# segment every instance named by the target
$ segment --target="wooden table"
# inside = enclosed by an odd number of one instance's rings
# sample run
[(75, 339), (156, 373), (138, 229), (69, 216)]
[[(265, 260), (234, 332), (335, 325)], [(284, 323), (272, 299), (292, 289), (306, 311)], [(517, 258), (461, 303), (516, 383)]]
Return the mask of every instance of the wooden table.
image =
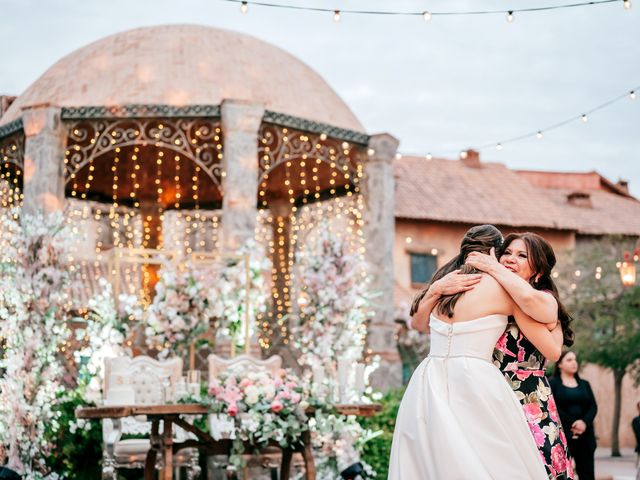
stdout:
[[(231, 449), (232, 440), (214, 440), (210, 435), (183, 419), (182, 415), (204, 415), (209, 413), (208, 407), (198, 404), (168, 404), (164, 405), (136, 405), (92, 407), (78, 408), (75, 417), (85, 419), (116, 419), (130, 416), (145, 415), (152, 423), (150, 439), (150, 448), (145, 459), (144, 480), (154, 480), (155, 466), (158, 454), (162, 454), (163, 462), (163, 468), (160, 478), (164, 480), (171, 480), (173, 476), (173, 457), (176, 452), (185, 448), (197, 448), (211, 455), (222, 454), (228, 454)], [(300, 447), (292, 449), (282, 449), (281, 480), (288, 480), (290, 475), (291, 461), (294, 452), (300, 452), (305, 460), (306, 480), (316, 480), (316, 472), (312, 454), (310, 432), (306, 430), (302, 435)], [(371, 416), (381, 410), (381, 405), (375, 404), (365, 405), (335, 405), (337, 412), (344, 415), (353, 415), (367, 417)], [(198, 440), (189, 440), (175, 443), (173, 437), (173, 424), (195, 435)], [(163, 420), (163, 431), (159, 432), (159, 422)]]

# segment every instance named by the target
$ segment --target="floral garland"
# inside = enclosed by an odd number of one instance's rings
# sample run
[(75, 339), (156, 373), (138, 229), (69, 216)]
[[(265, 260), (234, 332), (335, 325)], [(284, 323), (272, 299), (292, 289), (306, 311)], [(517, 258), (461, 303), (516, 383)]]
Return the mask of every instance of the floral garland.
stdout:
[[(160, 358), (166, 357), (172, 352), (180, 354), (209, 328), (210, 320), (216, 319), (216, 337), (221, 338), (230, 338), (239, 349), (245, 346), (245, 323), (247, 303), (247, 282), (249, 286), (249, 330), (250, 338), (255, 332), (255, 319), (266, 311), (267, 305), (264, 277), (264, 273), (270, 266), (269, 261), (256, 255), (255, 243), (251, 242), (238, 250), (233, 261), (223, 259), (212, 265), (194, 264), (188, 261), (180, 267), (170, 264), (163, 267), (159, 281), (156, 286), (156, 295), (148, 310), (146, 334), (150, 346), (160, 347)], [(249, 260), (248, 271), (246, 266), (245, 258)]]
[(360, 462), (367, 477), (374, 477), (377, 473), (365, 462), (360, 459), (363, 445), (383, 432), (373, 432), (365, 429), (359, 424), (354, 416), (348, 416), (336, 415), (331, 408), (318, 408), (314, 416), (309, 422), (312, 444), (316, 461), (317, 480), (335, 480), (340, 477), (339, 473), (355, 463)]
[[(265, 255), (261, 255), (254, 241), (249, 241), (237, 251), (236, 256), (242, 260), (227, 263), (222, 269), (215, 285), (211, 287), (218, 291), (223, 305), (223, 314), (218, 324), (217, 333), (218, 338), (230, 338), (240, 350), (245, 346), (245, 318), (249, 317), (249, 334), (251, 339), (255, 333), (255, 320), (267, 310), (267, 292), (263, 274), (271, 269), (271, 263)], [(247, 296), (247, 265), (244, 259), (248, 259), (249, 301), (249, 313), (245, 315)]]
[(12, 212), (4, 212), (0, 220), (0, 242), (3, 252), (2, 274), (0, 278), (0, 337), (4, 339), (3, 354), (0, 365), (3, 374), (0, 380), (0, 446), (8, 458), (8, 466), (30, 480), (59, 478), (49, 470), (45, 462), (54, 447), (45, 434), (47, 428), (55, 430), (59, 427), (55, 409), (61, 389), (62, 366), (58, 354), (69, 334), (67, 327), (70, 276), (63, 262), (73, 236), (63, 226), (63, 217), (58, 213), (46, 215), (16, 215)]
[(186, 264), (181, 268), (171, 265), (163, 267), (160, 278), (156, 286), (156, 295), (147, 312), (147, 323), (146, 334), (149, 345), (159, 347), (159, 358), (166, 358), (171, 352), (181, 354), (203, 333), (208, 329), (210, 319), (218, 317), (222, 314), (222, 305), (215, 291), (207, 287), (203, 279), (207, 277), (206, 272), (200, 271), (190, 264)]
[(131, 329), (131, 323), (142, 318), (143, 312), (134, 295), (121, 294), (119, 298), (119, 308), (117, 308), (113, 294), (112, 286), (105, 278), (100, 278), (98, 283), (101, 290), (88, 300), (88, 314), (86, 318), (76, 320), (83, 320), (84, 326), (75, 330), (76, 339), (82, 347), (74, 351), (74, 359), (78, 367), (77, 387), (81, 390), (86, 401), (97, 403), (102, 397), (102, 387), (104, 379), (105, 358), (130, 354), (130, 349), (125, 347), (125, 341)]
[(298, 324), (294, 329), (296, 345), (303, 354), (299, 360), (301, 364), (314, 368), (320, 366), (331, 372), (335, 372), (337, 358), (346, 358), (355, 362), (361, 359), (367, 330), (367, 323), (372, 313), (369, 307), (371, 295), (369, 291), (370, 279), (367, 273), (367, 265), (363, 255), (349, 248), (346, 241), (333, 234), (328, 226), (319, 225), (315, 230), (315, 234), (297, 254), (298, 282), (300, 288), (297, 293), (300, 310)]
[(234, 372), (224, 373), (209, 385), (209, 406), (212, 412), (210, 419), (210, 433), (215, 440), (226, 438), (234, 440), (230, 462), (239, 467), (243, 465), (244, 442), (248, 442), (257, 447), (264, 447), (272, 441), (276, 442), (282, 447), (293, 446), (300, 441), (302, 432), (307, 431), (307, 417), (305, 411), (308, 406), (308, 392), (296, 377), (282, 369), (274, 374), (263, 371), (241, 374)]

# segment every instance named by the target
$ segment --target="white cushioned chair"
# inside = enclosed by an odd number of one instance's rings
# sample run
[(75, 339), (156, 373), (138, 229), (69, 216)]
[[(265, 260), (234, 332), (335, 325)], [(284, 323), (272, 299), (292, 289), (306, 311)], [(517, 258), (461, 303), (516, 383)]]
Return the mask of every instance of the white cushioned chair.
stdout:
[[(103, 420), (103, 439), (104, 440), (102, 479), (117, 480), (117, 469), (137, 469), (144, 468), (145, 459), (150, 446), (150, 438), (139, 438), (121, 439), (123, 434), (132, 434), (138, 436), (149, 436), (151, 431), (151, 422), (147, 421), (145, 416)], [(182, 374), (182, 360), (178, 358), (163, 361), (159, 361), (147, 356), (139, 356), (131, 359), (128, 370), (131, 375), (131, 383), (135, 393), (136, 404), (143, 404), (147, 405), (164, 403), (163, 394), (163, 383), (168, 381), (175, 386)], [(187, 468), (187, 476), (189, 480), (198, 478), (201, 470), (198, 461), (198, 451), (194, 449), (185, 449), (179, 451), (174, 458), (174, 462), (178, 475), (181, 467)], [(106, 398), (109, 387), (109, 381), (111, 370), (111, 359), (105, 359), (105, 377), (104, 394)], [(184, 440), (188, 434), (177, 427), (175, 435), (176, 440)], [(162, 468), (161, 455), (155, 468)]]

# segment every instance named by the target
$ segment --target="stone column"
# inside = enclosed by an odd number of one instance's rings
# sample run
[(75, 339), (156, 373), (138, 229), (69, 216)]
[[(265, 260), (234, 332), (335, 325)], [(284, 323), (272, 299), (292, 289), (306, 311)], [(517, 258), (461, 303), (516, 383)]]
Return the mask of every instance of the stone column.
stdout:
[(26, 213), (49, 212), (63, 209), (65, 194), (64, 171), (64, 160), (67, 137), (67, 132), (62, 122), (60, 109), (47, 106), (38, 106), (23, 110), (23, 126), (25, 133), (24, 199), (23, 208)]
[(222, 128), (224, 141), (223, 145), (223, 164), (225, 175), (223, 179), (222, 250), (227, 253), (233, 253), (248, 240), (254, 239), (257, 215), (258, 161), (258, 134), (264, 111), (264, 105), (233, 100), (224, 100), (221, 106)]
[(396, 345), (394, 315), (394, 290), (395, 280), (393, 258), (393, 249), (395, 233), (395, 186), (393, 164), (399, 142), (391, 135), (384, 133), (370, 137), (368, 158), (364, 166), (363, 191), (365, 204), (364, 225), (367, 255), (371, 268), (373, 279), (371, 289), (379, 295), (373, 299), (375, 314), (371, 321), (367, 339), (367, 346), (373, 354), (381, 356), (381, 365), (371, 379), (374, 386), (380, 388), (400, 386), (402, 379), (402, 370), (400, 358)]

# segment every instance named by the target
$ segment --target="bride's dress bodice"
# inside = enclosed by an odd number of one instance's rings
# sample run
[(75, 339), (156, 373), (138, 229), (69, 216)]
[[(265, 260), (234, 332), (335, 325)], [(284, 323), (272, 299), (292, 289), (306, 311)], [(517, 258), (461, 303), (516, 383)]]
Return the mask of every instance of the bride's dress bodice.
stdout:
[(431, 348), (429, 357), (436, 358), (450, 358), (467, 357), (476, 358), (491, 362), (496, 343), (505, 330), (509, 318), (505, 315), (493, 314), (472, 320), (453, 323), (445, 322), (432, 315), (430, 320), (431, 338)]

